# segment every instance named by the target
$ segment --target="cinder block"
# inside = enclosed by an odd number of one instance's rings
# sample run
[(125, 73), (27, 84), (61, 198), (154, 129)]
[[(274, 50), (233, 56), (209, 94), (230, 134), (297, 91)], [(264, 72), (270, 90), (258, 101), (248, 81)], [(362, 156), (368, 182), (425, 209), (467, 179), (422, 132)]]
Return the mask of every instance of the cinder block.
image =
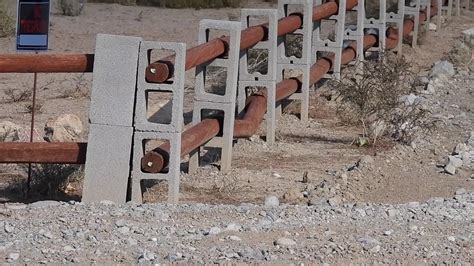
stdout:
[[(132, 184), (132, 201), (139, 202), (141, 203), (142, 193), (140, 183), (141, 180), (167, 180), (169, 185), (168, 194), (168, 201), (177, 205), (179, 197), (180, 171), (181, 155), (181, 132), (175, 133), (153, 132), (135, 132), (134, 137), (132, 169), (132, 178), (131, 176)], [(144, 154), (143, 140), (164, 140), (169, 141), (170, 145), (168, 171), (167, 173), (144, 173), (141, 169), (141, 161), (145, 153)]]
[[(135, 113), (135, 130), (140, 131), (182, 132), (183, 116), (183, 102), (184, 94), (185, 72), (185, 62), (186, 44), (180, 43), (168, 43), (147, 41), (141, 43), (140, 47), (137, 90)], [(170, 50), (175, 53), (174, 70), (174, 78), (172, 84), (162, 83), (148, 83), (145, 78), (145, 71), (150, 62), (150, 50)], [(156, 121), (150, 122), (147, 118), (147, 105), (148, 99), (147, 92), (172, 92), (172, 110), (170, 114), (165, 114), (166, 118), (170, 118), (170, 124), (160, 123)]]
[(130, 166), (133, 132), (133, 127), (128, 127), (104, 125), (91, 124), (89, 136), (88, 140), (87, 157), (85, 168), (85, 180), (84, 180), (82, 201), (86, 203), (97, 202), (104, 200), (109, 200), (120, 204), (126, 202), (127, 190), (130, 173)]
[(96, 124), (122, 126), (132, 126), (133, 119), (138, 61), (139, 47), (141, 38), (100, 34), (97, 37), (96, 44), (90, 112), (90, 122)]

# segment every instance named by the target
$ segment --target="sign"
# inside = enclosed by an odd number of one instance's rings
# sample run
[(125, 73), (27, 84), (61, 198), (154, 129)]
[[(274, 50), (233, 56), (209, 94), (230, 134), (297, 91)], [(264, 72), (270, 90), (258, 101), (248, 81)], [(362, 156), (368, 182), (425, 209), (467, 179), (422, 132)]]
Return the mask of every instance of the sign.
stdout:
[(50, 13), (50, 0), (18, 0), (17, 29), (17, 42), (16, 44), (17, 50), (29, 50), (33, 51), (46, 50), (48, 49), (49, 17)]

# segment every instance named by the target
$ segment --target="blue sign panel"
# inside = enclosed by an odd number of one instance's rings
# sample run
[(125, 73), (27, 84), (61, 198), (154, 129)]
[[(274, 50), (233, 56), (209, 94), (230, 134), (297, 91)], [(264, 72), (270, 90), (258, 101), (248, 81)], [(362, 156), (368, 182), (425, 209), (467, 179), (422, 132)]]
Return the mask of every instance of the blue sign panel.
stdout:
[(50, 15), (50, 0), (18, 0), (17, 29), (17, 50), (32, 50), (30, 51), (48, 50), (49, 17)]

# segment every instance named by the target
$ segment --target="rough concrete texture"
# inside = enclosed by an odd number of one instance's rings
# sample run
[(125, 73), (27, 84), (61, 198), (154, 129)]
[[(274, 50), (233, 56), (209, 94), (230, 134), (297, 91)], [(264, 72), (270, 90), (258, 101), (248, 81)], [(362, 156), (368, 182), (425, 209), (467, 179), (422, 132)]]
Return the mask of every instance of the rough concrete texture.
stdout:
[(139, 46), (141, 38), (101, 34), (98, 33), (96, 43), (93, 79), (90, 112), (90, 122), (96, 124), (122, 126), (132, 126), (134, 108)]
[(91, 124), (87, 152), (87, 159), (85, 167), (85, 177), (84, 181), (82, 201), (87, 203), (107, 200), (118, 203), (125, 203), (130, 170), (130, 163), (133, 131), (133, 127), (128, 127), (104, 125)]
[[(386, 0), (380, 0), (379, 3), (379, 13), (378, 18), (370, 17), (366, 17), (365, 20), (364, 25), (364, 29), (375, 29), (378, 31), (378, 35), (385, 35), (386, 29), (387, 28), (386, 21), (387, 14), (386, 13)], [(379, 42), (378, 47), (374, 47), (368, 50), (371, 51), (376, 51), (380, 54), (384, 52), (385, 48), (385, 46), (386, 38), (379, 38)], [(417, 34), (418, 26), (415, 26), (416, 35)], [(419, 13), (419, 0), (418, 1), (418, 11), (415, 11)], [(406, 9), (405, 12), (406, 14)]]
[[(170, 203), (177, 203), (179, 195), (180, 166), (181, 160), (180, 152), (181, 150), (181, 132), (174, 133), (152, 132), (135, 132), (134, 137), (132, 171), (132, 201), (141, 203), (142, 193), (140, 185), (140, 180), (167, 180), (169, 184), (168, 188), (169, 188), (168, 198)], [(170, 148), (168, 169), (168, 173), (153, 173), (155, 174), (141, 172), (141, 160), (144, 155), (144, 149), (143, 142), (144, 140), (149, 141), (157, 140), (170, 142)]]
[[(135, 130), (141, 131), (181, 132), (183, 121), (183, 104), (185, 77), (185, 62), (186, 44), (179, 43), (148, 42), (141, 42), (140, 49), (138, 70), (137, 93), (135, 112)], [(146, 68), (150, 62), (149, 53), (152, 50), (168, 50), (175, 52), (174, 70), (173, 83), (169, 84), (147, 83), (145, 77)], [(172, 103), (172, 108), (168, 125), (157, 121), (147, 119), (147, 105), (148, 99), (147, 92), (173, 92)]]
[[(404, 10), (405, 2), (403, 1), (398, 1), (398, 7), (397, 12), (388, 12), (386, 18), (386, 22), (391, 24), (395, 24), (397, 28), (398, 32), (398, 36), (403, 36), (403, 26), (405, 13)], [(403, 38), (399, 38), (398, 41), (397, 47), (395, 48), (397, 52), (397, 55), (401, 56), (402, 54), (402, 46)]]
[(302, 64), (311, 64), (312, 56), (312, 37), (313, 25), (312, 16), (313, 4), (314, 6), (313, 0), (279, 0), (278, 5), (279, 17), (282, 18), (291, 14), (288, 11), (288, 6), (292, 5), (292, 6), (296, 5), (300, 6), (300, 9), (303, 14), (303, 24), (302, 28), (295, 31), (294, 34), (300, 34), (303, 36), (301, 58), (298, 58), (294, 56), (286, 57), (286, 51), (287, 49), (284, 35), (278, 38), (278, 63), (289, 64), (287, 63)]

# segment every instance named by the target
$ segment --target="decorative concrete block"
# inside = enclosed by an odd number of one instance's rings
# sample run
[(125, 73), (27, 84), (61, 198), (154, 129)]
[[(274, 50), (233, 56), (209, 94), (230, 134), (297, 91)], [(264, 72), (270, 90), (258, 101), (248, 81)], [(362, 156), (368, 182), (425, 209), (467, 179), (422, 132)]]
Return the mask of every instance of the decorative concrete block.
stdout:
[(88, 142), (87, 153), (87, 159), (85, 167), (85, 176), (83, 190), (82, 201), (86, 203), (99, 202), (103, 200), (107, 200), (119, 203), (125, 203), (130, 173), (130, 163), (133, 132), (133, 127), (128, 127), (105, 125), (91, 124)]
[(92, 90), (90, 112), (90, 122), (96, 124), (122, 126), (132, 126), (135, 100), (135, 95), (138, 60), (138, 54), (141, 38), (101, 34), (98, 34), (96, 42)]
[[(141, 43), (139, 58), (137, 95), (135, 111), (135, 130), (140, 131), (180, 132), (182, 131), (183, 119), (183, 105), (184, 95), (185, 73), (185, 63), (186, 45), (182, 43), (167, 43), (146, 41)], [(169, 50), (175, 52), (174, 71), (173, 81), (171, 84), (165, 83), (147, 83), (145, 77), (145, 71), (150, 62), (150, 52), (153, 50)], [(171, 102), (172, 106), (172, 110), (169, 116), (170, 124), (148, 121), (147, 116), (148, 92), (171, 92), (173, 96)]]

